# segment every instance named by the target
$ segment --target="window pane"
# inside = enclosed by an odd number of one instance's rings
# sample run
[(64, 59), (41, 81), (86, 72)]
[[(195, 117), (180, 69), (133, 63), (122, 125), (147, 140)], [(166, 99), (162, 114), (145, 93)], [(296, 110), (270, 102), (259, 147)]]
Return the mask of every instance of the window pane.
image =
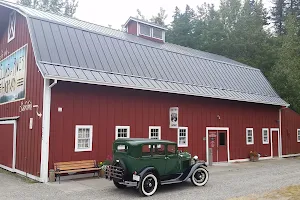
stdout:
[(156, 155), (165, 155), (165, 146), (163, 145), (156, 146), (155, 144), (153, 151), (153, 155), (155, 156)]
[(168, 145), (167, 150), (168, 155), (173, 154), (177, 153), (176, 152), (176, 146), (174, 145)]
[(163, 35), (162, 37), (163, 33), (162, 35), (162, 30), (155, 28), (153, 28), (153, 37), (161, 39), (163, 39)]
[(219, 145), (224, 146), (222, 145), (226, 145), (226, 141), (224, 140), (226, 140), (225, 133), (219, 133)]
[(151, 36), (150, 31), (151, 29), (149, 28), (151, 27), (143, 24), (140, 24), (140, 34), (145, 35), (150, 37)]

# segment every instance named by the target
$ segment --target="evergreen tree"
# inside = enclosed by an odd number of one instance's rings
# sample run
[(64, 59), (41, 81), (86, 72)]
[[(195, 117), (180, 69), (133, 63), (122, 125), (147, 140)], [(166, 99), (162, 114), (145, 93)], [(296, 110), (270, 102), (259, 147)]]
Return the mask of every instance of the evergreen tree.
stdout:
[(151, 16), (153, 17), (149, 20), (154, 23), (162, 26), (166, 26), (165, 21), (167, 17), (166, 10), (164, 10), (161, 6), (160, 11), (156, 16)]
[(78, 0), (19, 0), (18, 2), (19, 4), (27, 6), (44, 11), (45, 11), (61, 15), (63, 15), (71, 17), (74, 15), (78, 6)]
[(275, 67), (272, 72), (272, 76), (271, 80), (275, 88), (279, 93), (287, 102), (291, 104), (291, 107), (295, 109), (296, 111), (300, 112), (300, 51), (300, 38), (297, 34), (299, 31), (299, 26), (296, 17), (297, 16), (293, 14), (289, 14), (287, 18), (286, 23), (286, 35), (284, 35), (279, 39), (282, 39), (282, 46), (279, 50), (280, 54), (279, 55), (279, 59)]

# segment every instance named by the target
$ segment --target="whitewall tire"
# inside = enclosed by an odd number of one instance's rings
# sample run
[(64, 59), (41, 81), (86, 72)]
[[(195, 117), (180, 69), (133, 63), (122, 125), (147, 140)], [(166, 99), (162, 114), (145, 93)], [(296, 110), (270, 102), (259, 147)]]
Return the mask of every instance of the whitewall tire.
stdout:
[(140, 193), (145, 196), (152, 196), (156, 191), (158, 187), (158, 182), (157, 178), (153, 173), (149, 172), (144, 175), (141, 181), (141, 183), (139, 189)]
[(192, 183), (196, 186), (203, 186), (207, 183), (209, 178), (209, 174), (207, 170), (205, 168), (201, 167), (200, 167), (196, 169), (193, 173), (191, 177), (191, 179)]

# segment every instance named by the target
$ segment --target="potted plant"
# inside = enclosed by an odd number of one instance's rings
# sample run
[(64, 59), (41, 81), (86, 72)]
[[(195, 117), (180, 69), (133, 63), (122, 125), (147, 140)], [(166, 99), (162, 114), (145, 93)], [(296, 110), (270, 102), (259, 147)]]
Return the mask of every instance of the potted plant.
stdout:
[(112, 159), (109, 155), (106, 160), (102, 162), (99, 162), (98, 166), (100, 169), (100, 177), (104, 177), (105, 175), (105, 171), (107, 166), (112, 164), (112, 160), (111, 162)]
[(103, 162), (99, 162), (98, 166), (100, 169), (100, 175), (99, 176), (103, 178), (105, 174), (105, 172), (103, 168)]
[(249, 153), (250, 157), (250, 161), (254, 162), (258, 161), (259, 155), (256, 151), (250, 151), (250, 155)]

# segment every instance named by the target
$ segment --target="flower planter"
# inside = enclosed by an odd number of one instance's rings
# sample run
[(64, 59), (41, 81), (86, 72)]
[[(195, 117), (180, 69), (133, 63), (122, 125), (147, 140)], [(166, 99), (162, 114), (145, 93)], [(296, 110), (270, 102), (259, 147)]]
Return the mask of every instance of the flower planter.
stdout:
[(100, 177), (103, 178), (105, 176), (105, 172), (102, 168), (100, 171)]
[(255, 156), (251, 155), (250, 157), (250, 161), (255, 162), (259, 161), (258, 160), (258, 156)]

